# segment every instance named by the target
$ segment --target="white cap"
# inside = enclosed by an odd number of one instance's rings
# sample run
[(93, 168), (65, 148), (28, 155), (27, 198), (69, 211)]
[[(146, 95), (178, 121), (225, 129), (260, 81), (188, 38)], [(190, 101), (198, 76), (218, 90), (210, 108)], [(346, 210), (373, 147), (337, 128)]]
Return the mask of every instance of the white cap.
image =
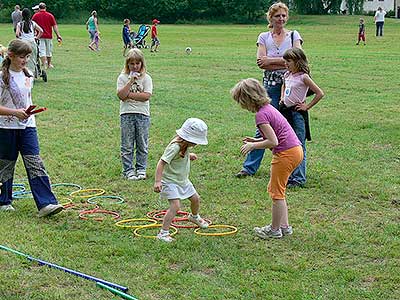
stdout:
[(180, 129), (176, 130), (176, 133), (183, 139), (189, 142), (196, 144), (202, 145), (206, 145), (208, 144), (207, 135), (207, 131), (208, 129), (206, 123), (200, 119), (196, 118), (188, 118), (184, 123)]
[(39, 5), (36, 5), (32, 7), (32, 10), (38, 10), (39, 9)]

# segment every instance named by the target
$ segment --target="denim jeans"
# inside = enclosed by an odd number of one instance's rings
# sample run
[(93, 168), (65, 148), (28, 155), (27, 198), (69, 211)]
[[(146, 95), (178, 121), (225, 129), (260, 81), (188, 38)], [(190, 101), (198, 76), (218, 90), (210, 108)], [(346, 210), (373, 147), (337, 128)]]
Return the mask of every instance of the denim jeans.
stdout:
[(306, 139), (305, 122), (303, 117), (300, 113), (295, 111), (291, 111), (292, 115), (293, 124), (293, 128), (298, 138), (302, 144), (303, 152), (303, 159), (299, 166), (293, 171), (288, 180), (288, 183), (293, 184), (298, 184), (302, 185), (306, 183)]
[[(242, 170), (249, 174), (254, 175), (259, 168), (265, 152), (265, 149), (257, 149), (248, 153), (244, 162)], [(265, 86), (266, 92), (267, 90), (268, 95), (271, 99), (271, 105), (278, 109), (281, 94), (281, 90), (282, 84), (278, 84), (274, 86)], [(257, 128), (255, 135), (255, 138), (260, 138), (261, 134)]]
[(379, 36), (377, 35), (382, 36), (383, 34), (383, 30), (384, 22), (380, 21), (381, 22), (376, 22), (376, 36)]
[(0, 205), (8, 205), (12, 203), (12, 189), (15, 166), (19, 153), (21, 154), (27, 174), (31, 191), (38, 210), (50, 204), (58, 204), (55, 196), (51, 190), (49, 178), (39, 155), (39, 146), (36, 128), (28, 127), (25, 129), (0, 129), (0, 182), (4, 183), (1, 188), (0, 201)]
[[(150, 122), (150, 117), (142, 114), (135, 113), (121, 114), (121, 156), (123, 171), (123, 175), (127, 175), (129, 172), (146, 173), (148, 150), (148, 146)], [(136, 162), (134, 166), (134, 152), (136, 155)]]

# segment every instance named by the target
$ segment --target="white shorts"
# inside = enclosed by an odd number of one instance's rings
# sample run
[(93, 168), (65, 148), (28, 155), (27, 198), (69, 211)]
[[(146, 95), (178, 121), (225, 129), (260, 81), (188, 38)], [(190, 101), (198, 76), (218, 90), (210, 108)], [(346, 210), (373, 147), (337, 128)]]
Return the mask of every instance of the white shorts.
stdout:
[(160, 194), (160, 198), (162, 199), (166, 199), (170, 200), (175, 199), (180, 199), (180, 200), (189, 198), (195, 194), (197, 193), (192, 183), (189, 180), (189, 183), (185, 185), (179, 185), (172, 183), (168, 183), (162, 182), (162, 190)]
[(52, 57), (53, 45), (52, 39), (39, 39), (39, 57)]

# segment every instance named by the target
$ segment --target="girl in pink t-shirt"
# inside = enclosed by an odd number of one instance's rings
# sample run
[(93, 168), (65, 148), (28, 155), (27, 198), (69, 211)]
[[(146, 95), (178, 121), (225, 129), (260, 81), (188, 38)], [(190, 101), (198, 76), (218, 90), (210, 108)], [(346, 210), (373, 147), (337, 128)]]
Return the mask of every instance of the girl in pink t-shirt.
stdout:
[(292, 227), (289, 226), (287, 204), (285, 197), (286, 186), (289, 176), (303, 159), (303, 153), (300, 142), (295, 133), (285, 118), (271, 105), (265, 89), (256, 79), (248, 78), (239, 82), (231, 91), (232, 98), (241, 105), (241, 107), (251, 112), (256, 113), (256, 124), (262, 136), (260, 139), (247, 137), (243, 141), (244, 143), (241, 148), (241, 153), (245, 155), (256, 149), (271, 149), (273, 156), (271, 163), (271, 170), (268, 191), (273, 201), (272, 210), (272, 223), (263, 227), (255, 227), (254, 231), (257, 236), (263, 239), (270, 238), (280, 238), (284, 235), (288, 235), (292, 234)]
[[(288, 182), (288, 187), (293, 187), (304, 186), (306, 182), (306, 139), (311, 141), (308, 118), (308, 110), (316, 104), (324, 95), (323, 91), (319, 88), (309, 75), (309, 71), (308, 62), (306, 56), (302, 50), (298, 48), (291, 48), (285, 52), (283, 56), (288, 70), (284, 76), (284, 82), (281, 93), (280, 110), (294, 130), (297, 136), (301, 142), (303, 147), (303, 161), (293, 172), (290, 176)], [(314, 94), (312, 101), (308, 104), (305, 102), (309, 88)]]

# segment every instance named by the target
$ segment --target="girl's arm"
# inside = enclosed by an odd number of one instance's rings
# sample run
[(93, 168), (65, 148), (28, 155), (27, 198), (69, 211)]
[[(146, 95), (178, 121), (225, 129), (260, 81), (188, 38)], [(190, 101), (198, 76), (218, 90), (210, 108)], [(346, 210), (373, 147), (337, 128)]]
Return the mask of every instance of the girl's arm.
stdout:
[(125, 98), (125, 102), (127, 100), (133, 100), (141, 102), (145, 102), (149, 100), (150, 100), (151, 94), (147, 92), (129, 92), (129, 93), (126, 100)]
[(268, 124), (262, 124), (258, 126), (258, 127), (262, 134), (265, 138), (264, 140), (257, 142), (244, 142), (244, 146), (243, 144), (241, 148), (241, 152), (244, 156), (245, 155), (251, 151), (257, 149), (265, 149), (269, 148), (270, 149), (276, 147), (278, 144), (278, 140), (274, 131), (270, 125)]
[(98, 24), (98, 20), (96, 17), (94, 20), (96, 30), (100, 35)]
[(161, 158), (158, 162), (156, 169), (155, 175), (154, 192), (158, 192), (157, 193), (161, 192), (162, 187), (161, 180), (163, 171), (166, 164)]
[(35, 38), (38, 39), (42, 36), (43, 32), (43, 30), (35, 21), (34, 25), (34, 29), (36, 34), (35, 33)]
[(138, 78), (138, 76), (133, 75), (135, 76), (131, 76), (131, 77), (124, 87), (121, 88), (117, 93), (118, 98), (122, 101), (126, 101), (133, 100), (141, 102), (145, 102), (149, 100), (151, 96), (151, 94), (147, 92), (131, 92), (130, 90), (132, 86)]
[(25, 111), (25, 109), (15, 109), (9, 108), (2, 106), (0, 106), (0, 115), (3, 115), (14, 116), (20, 119), (20, 120), (24, 120), (28, 118), (29, 118), (29, 116)]
[(311, 78), (307, 73), (304, 77), (304, 83), (315, 93), (314, 97), (310, 103), (309, 104), (303, 103), (296, 105), (296, 110), (299, 111), (307, 111), (313, 107), (316, 104), (324, 97), (324, 93)]
[(194, 153), (189, 153), (190, 162), (191, 161), (193, 161), (198, 159), (198, 156)]
[(281, 95), (279, 103), (282, 104), (284, 103), (284, 99), (283, 101), (284, 97), (285, 87), (285, 82), (283, 82), (281, 89)]

